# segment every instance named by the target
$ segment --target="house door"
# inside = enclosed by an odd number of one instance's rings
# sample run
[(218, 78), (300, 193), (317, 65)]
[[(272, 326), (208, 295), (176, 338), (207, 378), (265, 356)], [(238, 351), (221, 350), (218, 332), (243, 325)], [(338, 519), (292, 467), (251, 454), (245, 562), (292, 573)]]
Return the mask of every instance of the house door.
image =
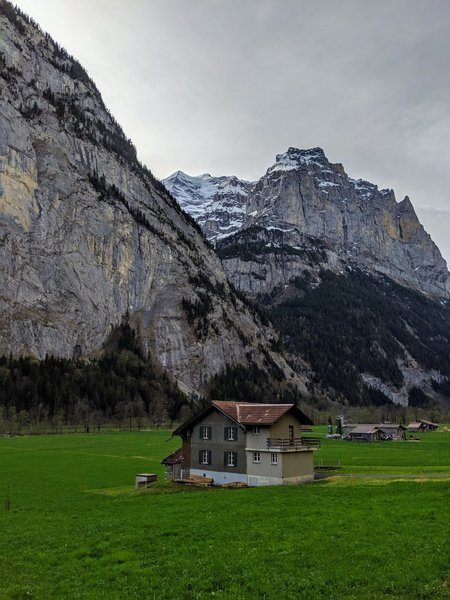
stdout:
[(292, 445), (294, 444), (294, 426), (290, 425), (289, 426), (289, 444)]

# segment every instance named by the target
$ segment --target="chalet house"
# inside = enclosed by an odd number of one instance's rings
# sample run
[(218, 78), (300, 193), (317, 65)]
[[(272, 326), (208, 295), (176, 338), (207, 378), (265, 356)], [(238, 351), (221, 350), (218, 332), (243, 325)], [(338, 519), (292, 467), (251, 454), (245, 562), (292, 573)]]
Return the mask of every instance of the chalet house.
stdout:
[(347, 439), (354, 441), (371, 441), (396, 440), (405, 439), (405, 432), (406, 428), (402, 425), (387, 423), (382, 423), (380, 424), (347, 424)]
[(411, 422), (407, 427), (407, 430), (412, 433), (417, 432), (432, 431), (436, 431), (439, 427), (438, 425), (432, 422), (425, 420), (419, 420), (415, 422)]
[(172, 478), (194, 476), (213, 478), (214, 485), (218, 485), (241, 482), (250, 486), (271, 485), (306, 482), (314, 479), (313, 454), (313, 445), (318, 446), (318, 440), (302, 437), (303, 428), (311, 426), (312, 422), (299, 408), (292, 404), (261, 404), (226, 401), (214, 401), (207, 408), (184, 423), (172, 433), (182, 438), (183, 446), (161, 462), (166, 465), (168, 476)]

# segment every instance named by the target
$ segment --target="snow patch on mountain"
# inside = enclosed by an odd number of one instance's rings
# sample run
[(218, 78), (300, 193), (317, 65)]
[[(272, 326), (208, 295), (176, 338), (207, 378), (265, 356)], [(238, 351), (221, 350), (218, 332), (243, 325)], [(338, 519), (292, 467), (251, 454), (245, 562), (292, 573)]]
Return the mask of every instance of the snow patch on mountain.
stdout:
[(254, 184), (248, 181), (242, 180), (234, 176), (228, 176), (214, 177), (207, 173), (197, 176), (191, 176), (181, 171), (177, 171), (162, 181), (165, 186), (177, 200), (182, 208), (196, 219), (204, 231), (208, 239), (219, 239), (230, 235), (241, 228), (246, 214), (246, 202), (249, 191)]

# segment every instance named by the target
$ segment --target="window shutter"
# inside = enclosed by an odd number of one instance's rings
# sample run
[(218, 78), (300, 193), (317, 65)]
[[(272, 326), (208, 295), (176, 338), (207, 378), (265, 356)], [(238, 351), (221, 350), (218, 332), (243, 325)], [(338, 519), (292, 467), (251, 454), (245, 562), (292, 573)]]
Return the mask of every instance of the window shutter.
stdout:
[(228, 440), (228, 428), (226, 427), (224, 427), (224, 440)]
[(199, 464), (202, 464), (202, 450), (199, 450)]
[(234, 438), (237, 442), (238, 436), (237, 438), (238, 434), (238, 428), (236, 427), (234, 427)]
[(201, 425), (199, 428), (199, 439), (202, 439), (203, 435), (203, 428)]
[(208, 439), (212, 439), (212, 427), (210, 426), (208, 426)]
[(237, 457), (238, 457), (237, 452), (232, 453), (234, 454), (234, 466), (236, 467), (238, 466)]
[(210, 465), (212, 461), (211, 459), (212, 455), (211, 451), (210, 450), (206, 451), (208, 452), (208, 464)]
[(227, 453), (225, 450), (224, 455), (224, 466), (227, 466)]

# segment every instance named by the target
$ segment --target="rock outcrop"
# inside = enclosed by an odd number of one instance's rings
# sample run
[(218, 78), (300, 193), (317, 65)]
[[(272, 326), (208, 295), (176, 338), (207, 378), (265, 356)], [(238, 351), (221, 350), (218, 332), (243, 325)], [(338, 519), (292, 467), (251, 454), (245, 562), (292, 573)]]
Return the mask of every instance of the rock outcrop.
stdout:
[(270, 332), (261, 327), (230, 289), (218, 256), (206, 246), (199, 228), (136, 157), (135, 149), (105, 106), (98, 91), (82, 67), (35, 24), (5, 1), (0, 2), (0, 354), (30, 354), (42, 359), (47, 353), (63, 357), (91, 355), (99, 350), (112, 327), (120, 323), (125, 313), (138, 330), (145, 349), (184, 384), (202, 390), (213, 375), (232, 364), (248, 365), (248, 349), (252, 349), (252, 360), (263, 369), (268, 359), (287, 369), (282, 359), (269, 350)]

